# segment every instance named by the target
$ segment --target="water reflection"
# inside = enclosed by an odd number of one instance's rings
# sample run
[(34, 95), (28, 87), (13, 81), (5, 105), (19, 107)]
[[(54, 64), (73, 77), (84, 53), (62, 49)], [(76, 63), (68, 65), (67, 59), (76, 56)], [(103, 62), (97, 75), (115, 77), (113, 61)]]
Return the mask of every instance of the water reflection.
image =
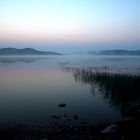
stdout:
[[(109, 63), (104, 63), (103, 59), (92, 57), (91, 59), (86, 57), (85, 58), (77, 56), (73, 57), (67, 56), (57, 56), (35, 57), (37, 56), (29, 57), (14, 57), (12, 56), (5, 58), (0, 57), (0, 122), (8, 122), (6, 121), (16, 122), (39, 123), (52, 125), (57, 122), (59, 124), (77, 125), (81, 124), (85, 125), (85, 121), (87, 124), (94, 125), (100, 123), (122, 120), (123, 119), (119, 109), (120, 107), (122, 114), (127, 115), (129, 109), (136, 105), (139, 100), (139, 89), (138, 85), (139, 83), (139, 79), (134, 81), (132, 77), (131, 77), (126, 80), (120, 79), (118, 87), (117, 86), (117, 79), (112, 76), (107, 77), (102, 75), (95, 76), (94, 73), (108, 71), (108, 67), (104, 67), (103, 71), (100, 71), (97, 67), (93, 72), (93, 65), (99, 64), (103, 66), (103, 64), (107, 64)], [(115, 63), (111, 67), (111, 69), (114, 65), (114, 73), (121, 67)], [(137, 71), (140, 66), (134, 67), (130, 63), (128, 66), (135, 69)], [(132, 80), (128, 86), (126, 90), (125, 82)], [(87, 59), (90, 68), (85, 69), (87, 63)], [(73, 76), (70, 72), (69, 74), (67, 71), (73, 72)], [(73, 68), (73, 66), (78, 67), (80, 68)], [(61, 69), (63, 66), (66, 70)], [(67, 68), (67, 66), (71, 66), (71, 68)], [(92, 87), (92, 95), (90, 88)], [(128, 89), (131, 85), (131, 90)], [(58, 105), (62, 106), (64, 107), (59, 107)], [(116, 109), (114, 109), (115, 105)]]
[(3, 56), (1, 57), (0, 58), (0, 63), (2, 63), (11, 64), (20, 62), (25, 63), (32, 63), (41, 59), (46, 59), (46, 57), (32, 56), (24, 56), (26, 57), (22, 56), (9, 56), (7, 57)]
[(75, 79), (75, 81), (82, 82), (86, 83), (91, 85), (93, 94), (98, 90), (104, 97), (104, 99), (108, 101), (110, 105), (111, 105), (120, 109), (121, 114), (124, 116), (135, 117), (138, 115), (137, 112), (139, 110), (140, 106), (140, 75), (131, 74), (125, 73), (114, 73), (108, 72), (108, 68), (106, 68), (103, 70), (97, 71), (97, 69), (89, 68), (81, 68), (65, 67), (65, 70), (71, 72), (72, 72), (73, 75)]

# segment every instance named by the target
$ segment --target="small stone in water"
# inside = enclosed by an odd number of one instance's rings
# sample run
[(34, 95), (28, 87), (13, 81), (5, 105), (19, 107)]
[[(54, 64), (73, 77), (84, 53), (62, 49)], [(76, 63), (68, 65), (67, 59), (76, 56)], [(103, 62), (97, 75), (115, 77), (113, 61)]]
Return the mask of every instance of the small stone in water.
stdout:
[(57, 105), (60, 107), (66, 107), (66, 104), (64, 103)]

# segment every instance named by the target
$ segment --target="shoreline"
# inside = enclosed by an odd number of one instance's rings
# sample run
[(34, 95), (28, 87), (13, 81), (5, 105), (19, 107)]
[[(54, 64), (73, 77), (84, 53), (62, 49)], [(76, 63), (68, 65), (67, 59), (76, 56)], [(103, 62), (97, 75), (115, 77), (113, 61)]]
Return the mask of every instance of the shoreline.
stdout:
[(102, 130), (109, 126), (113, 124), (118, 124), (116, 125), (120, 126), (121, 134), (126, 138), (123, 140), (129, 140), (128, 138), (136, 137), (135, 138), (140, 136), (139, 132), (140, 128), (140, 121), (138, 120), (127, 120), (125, 121), (121, 121), (108, 124), (103, 124), (95, 126), (86, 125), (76, 126), (67, 125), (51, 126), (45, 126), (38, 124), (39, 125), (20, 124), (16, 124), (12, 126), (11, 127), (9, 122), (7, 126), (6, 125), (5, 123), (5, 127), (3, 123), (3, 127), (0, 123), (0, 139), (5, 140), (3, 139), (10, 140), (53, 140), (78, 140), (76, 139), (83, 140), (96, 140), (100, 139), (101, 133)]

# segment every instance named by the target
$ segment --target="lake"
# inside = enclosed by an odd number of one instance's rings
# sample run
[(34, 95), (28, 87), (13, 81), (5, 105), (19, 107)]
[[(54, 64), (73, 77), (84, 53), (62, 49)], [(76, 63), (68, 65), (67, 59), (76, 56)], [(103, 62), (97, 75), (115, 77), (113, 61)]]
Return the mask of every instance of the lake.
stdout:
[[(81, 70), (84, 74), (90, 68), (96, 68), (96, 70), (102, 70), (107, 69), (113, 73), (120, 73), (135, 74), (139, 75), (140, 71), (140, 56), (98, 56), (86, 55), (76, 55), (44, 56), (0, 56), (0, 61), (0, 123), (5, 123), (9, 122), (16, 123), (27, 123), (51, 125), (93, 125), (105, 123), (109, 123), (115, 121), (124, 120), (128, 118), (123, 109), (128, 107), (128, 105), (123, 104), (123, 107), (121, 103), (122, 99), (120, 101), (121, 93), (117, 93), (111, 94), (112, 90), (106, 90), (108, 94), (104, 94), (101, 85), (89, 78), (87, 78), (87, 74), (81, 75)], [(136, 92), (140, 92), (140, 88), (137, 86)], [(60, 107), (59, 104), (65, 104), (65, 107)], [(117, 91), (121, 92), (121, 88)], [(137, 99), (139, 102), (139, 94)], [(129, 102), (129, 98), (125, 101)], [(139, 82), (139, 78), (137, 81)]]

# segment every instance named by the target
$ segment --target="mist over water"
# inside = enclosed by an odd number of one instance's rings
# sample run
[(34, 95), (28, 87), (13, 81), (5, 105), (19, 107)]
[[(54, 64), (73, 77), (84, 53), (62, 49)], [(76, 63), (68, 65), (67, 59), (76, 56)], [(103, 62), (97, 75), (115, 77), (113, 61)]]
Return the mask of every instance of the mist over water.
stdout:
[[(117, 94), (114, 96), (109, 96), (109, 92), (107, 91), (108, 94), (103, 94), (104, 90), (100, 90), (100, 85), (94, 84), (91, 85), (91, 79), (88, 79), (85, 83), (82, 79), (87, 79), (87, 74), (83, 75), (79, 75), (81, 74), (80, 70), (91, 68), (108, 68), (114, 73), (118, 71), (123, 73), (132, 74), (140, 74), (140, 57), (136, 56), (103, 56), (81, 55), (62, 55), (60, 56), (17, 56), (4, 56), (0, 57), (0, 115), (0, 123), (6, 122), (46, 124), (53, 125), (57, 122), (59, 124), (71, 124), (82, 125), (86, 124), (93, 125), (108, 122), (116, 121), (128, 118), (127, 115), (122, 114), (121, 109), (122, 109), (119, 105), (115, 106), (115, 104), (110, 104), (111, 97), (117, 99)], [(57, 105), (62, 103), (66, 104), (66, 107), (62, 108)], [(77, 79), (74, 74), (76, 74), (83, 77), (78, 79)], [(59, 116), (59, 119), (57, 119), (51, 116)], [(75, 114), (79, 119), (74, 119)], [(70, 118), (63, 117), (67, 115)], [(119, 97), (122, 94), (118, 93)], [(117, 103), (120, 104), (119, 100)], [(66, 68), (72, 68), (72, 72), (71, 69)], [(73, 70), (78, 70), (78, 72)]]

